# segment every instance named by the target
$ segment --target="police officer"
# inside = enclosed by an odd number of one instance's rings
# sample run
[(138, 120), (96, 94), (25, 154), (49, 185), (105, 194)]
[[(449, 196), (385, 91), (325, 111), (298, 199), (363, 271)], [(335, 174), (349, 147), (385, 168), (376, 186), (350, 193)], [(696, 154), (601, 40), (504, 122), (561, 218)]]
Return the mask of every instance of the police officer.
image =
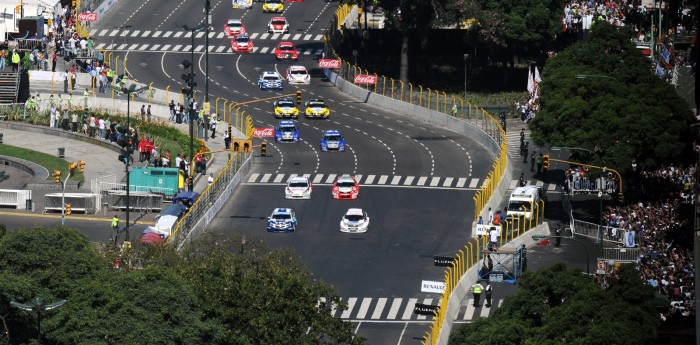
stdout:
[(531, 154), (530, 159), (531, 166), (530, 171), (533, 172), (534, 172), (534, 168), (536, 159), (536, 153), (534, 150)]
[(492, 295), (492, 287), (490, 284), (490, 282), (487, 282), (487, 284), (484, 290), (485, 294), (485, 307), (489, 308), (491, 307)]
[(481, 305), (479, 305), (481, 294), (484, 289), (484, 288), (480, 283), (478, 280), (474, 285), (471, 286), (471, 290), (474, 296), (474, 302), (473, 306), (475, 307), (479, 307)]
[(114, 215), (112, 219), (112, 221), (111, 225), (113, 230), (117, 230), (118, 228), (119, 223), (119, 219), (117, 215)]
[(555, 245), (556, 247), (560, 247), (561, 241), (562, 232), (560, 224), (557, 224), (557, 226), (555, 230), (555, 235), (557, 236), (555, 239)]

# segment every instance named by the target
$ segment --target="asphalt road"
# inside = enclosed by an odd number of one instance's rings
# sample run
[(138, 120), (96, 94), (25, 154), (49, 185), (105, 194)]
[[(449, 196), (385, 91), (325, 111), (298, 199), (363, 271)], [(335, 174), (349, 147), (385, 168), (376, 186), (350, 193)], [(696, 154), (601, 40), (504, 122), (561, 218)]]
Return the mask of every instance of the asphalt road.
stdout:
[[(368, 338), (370, 344), (414, 344), (425, 333), (429, 319), (412, 313), (413, 304), (436, 302), (440, 295), (420, 293), (420, 280), (443, 280), (444, 269), (433, 265), (432, 255), (450, 255), (469, 238), (475, 188), (482, 181), (494, 159), (481, 145), (470, 138), (372, 107), (343, 95), (325, 80), (317, 66), (316, 55), (323, 47), (322, 35), (338, 3), (308, 1), (286, 4), (285, 16), (290, 24), (289, 39), (296, 44), (300, 54), (299, 62), (276, 61), (270, 51), (284, 36), (265, 35), (267, 22), (275, 15), (262, 13), (259, 1), (249, 10), (232, 10), (229, 1), (213, 1), (209, 61), (209, 89), (212, 99), (219, 97), (238, 102), (290, 94), (302, 89), (304, 100), (314, 97), (324, 98), (331, 110), (330, 120), (298, 120), (302, 141), (292, 144), (268, 144), (269, 157), (255, 157), (251, 174), (213, 222), (214, 231), (261, 236), (271, 247), (291, 247), (314, 276), (337, 287), (352, 309), (335, 315), (358, 325), (357, 333)], [(115, 47), (123, 60), (127, 57), (127, 70), (141, 82), (154, 82), (154, 87), (180, 89), (181, 61), (190, 58), (189, 47), (192, 41), (174, 23), (196, 25), (202, 17), (201, 2), (149, 2), (121, 1), (94, 26), (92, 32), (98, 48)], [(311, 85), (289, 86), (280, 92), (259, 91), (256, 81), (262, 71), (275, 70), (283, 74), (289, 65), (306, 65), (312, 76)], [(231, 54), (229, 40), (219, 36), (228, 18), (241, 18), (258, 49), (252, 53)], [(273, 234), (265, 232), (265, 219), (275, 207), (293, 207), (300, 220), (298, 231), (290, 234)], [(353, 201), (330, 200), (330, 185), (334, 177), (341, 174), (359, 175), (361, 186), (360, 199)], [(349, 207), (363, 207), (371, 218), (370, 232), (364, 234), (342, 234), (338, 228), (340, 218)], [(304, 201), (286, 201), (283, 194), (284, 182), (293, 174), (308, 175), (315, 185), (313, 199)], [(336, 153), (319, 152), (319, 138), (324, 129), (340, 129), (346, 139), (348, 150)], [(278, 121), (272, 117), (272, 103), (268, 101), (245, 106), (245, 110), (259, 127), (275, 126)], [(198, 90), (204, 90), (203, 32), (195, 40)]]

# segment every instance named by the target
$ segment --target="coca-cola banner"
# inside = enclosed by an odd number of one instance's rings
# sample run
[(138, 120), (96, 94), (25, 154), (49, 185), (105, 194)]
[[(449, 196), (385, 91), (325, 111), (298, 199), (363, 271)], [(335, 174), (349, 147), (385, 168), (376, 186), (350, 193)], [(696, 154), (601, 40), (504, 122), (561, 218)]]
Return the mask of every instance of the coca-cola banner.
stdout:
[(97, 20), (97, 13), (93, 12), (82, 12), (78, 14), (78, 20), (82, 22), (96, 22)]
[(319, 59), (319, 67), (322, 68), (334, 69), (338, 69), (341, 67), (341, 63), (339, 59)]
[(270, 138), (274, 137), (274, 128), (268, 127), (264, 128), (257, 128), (253, 131), (253, 135), (251, 136), (258, 138)]
[(369, 85), (376, 84), (377, 79), (375, 75), (363, 74), (362, 74), (355, 75), (354, 80), (354, 84)]

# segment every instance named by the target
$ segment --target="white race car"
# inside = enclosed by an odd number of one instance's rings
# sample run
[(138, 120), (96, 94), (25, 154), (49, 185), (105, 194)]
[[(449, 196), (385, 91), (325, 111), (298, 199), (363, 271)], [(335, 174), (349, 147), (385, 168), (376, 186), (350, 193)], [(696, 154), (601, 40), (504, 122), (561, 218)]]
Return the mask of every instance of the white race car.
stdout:
[(310, 199), (311, 197), (313, 186), (306, 177), (302, 176), (295, 176), (289, 180), (285, 189), (285, 199)]
[(310, 76), (307, 70), (304, 66), (294, 65), (288, 68), (286, 72), (286, 77), (289, 84), (310, 84)]
[(362, 233), (367, 232), (370, 220), (366, 212), (359, 208), (350, 208), (346, 213), (341, 219), (340, 224), (340, 231), (348, 233)]
[(268, 32), (270, 33), (277, 34), (281, 34), (288, 33), (289, 31), (289, 25), (287, 21), (284, 17), (273, 17), (268, 24)]

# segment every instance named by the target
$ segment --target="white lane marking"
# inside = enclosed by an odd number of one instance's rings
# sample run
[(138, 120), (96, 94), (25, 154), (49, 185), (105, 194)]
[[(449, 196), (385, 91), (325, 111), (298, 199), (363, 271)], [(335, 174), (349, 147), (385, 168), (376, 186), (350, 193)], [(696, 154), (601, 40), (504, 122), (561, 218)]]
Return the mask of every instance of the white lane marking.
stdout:
[(388, 314), (386, 319), (391, 319), (389, 320), (395, 319), (401, 306), (403, 299), (404, 298), (394, 298)]
[(378, 298), (377, 304), (375, 307), (373, 314), (371, 315), (371, 319), (379, 319), (385, 306), (388, 299), (386, 298)]
[(447, 177), (443, 183), (442, 187), (450, 187), (454, 178), (450, 177)]
[(363, 299), (357, 314), (356, 313), (356, 318), (359, 319), (363, 319), (365, 318), (372, 300), (372, 298), (363, 298)]
[(404, 320), (408, 320), (410, 319), (416, 304), (417, 300), (416, 298), (410, 298), (408, 301), (407, 306), (403, 313), (402, 318)]
[(381, 175), (379, 179), (378, 184), (382, 184), (381, 185), (385, 184), (388, 179), (389, 176), (387, 175)]
[(273, 182), (276, 183), (280, 183), (283, 179), (285, 175), (283, 174), (277, 174)]
[(368, 175), (366, 180), (365, 183), (366, 184), (372, 184), (376, 176), (374, 175)]
[(411, 185), (411, 184), (413, 181), (415, 177), (413, 176), (407, 176), (406, 180), (404, 181), (403, 185), (407, 186)]
[(346, 319), (349, 318), (350, 314), (351, 314), (355, 304), (357, 300), (357, 298), (351, 297), (353, 298), (349, 298), (347, 302), (348, 304), (348, 309), (343, 311), (340, 318), (342, 319)]
[(465, 178), (459, 178), (457, 182), (456, 187), (460, 188), (464, 187), (465, 184), (467, 179)]
[(329, 176), (327, 178), (325, 183), (328, 184), (333, 183), (335, 181), (337, 174), (329, 174)]
[(428, 177), (420, 177), (417, 182), (417, 185), (422, 186), (424, 186), (426, 182), (427, 178)]
[(249, 183), (254, 182), (256, 181), (259, 175), (258, 173), (253, 173), (248, 180)]
[(267, 183), (270, 179), (272, 176), (273, 175), (269, 173), (265, 173), (267, 174), (264, 174), (260, 182)]
[(400, 181), (402, 176), (393, 176), (393, 177), (390, 183), (392, 185), (398, 185)]

